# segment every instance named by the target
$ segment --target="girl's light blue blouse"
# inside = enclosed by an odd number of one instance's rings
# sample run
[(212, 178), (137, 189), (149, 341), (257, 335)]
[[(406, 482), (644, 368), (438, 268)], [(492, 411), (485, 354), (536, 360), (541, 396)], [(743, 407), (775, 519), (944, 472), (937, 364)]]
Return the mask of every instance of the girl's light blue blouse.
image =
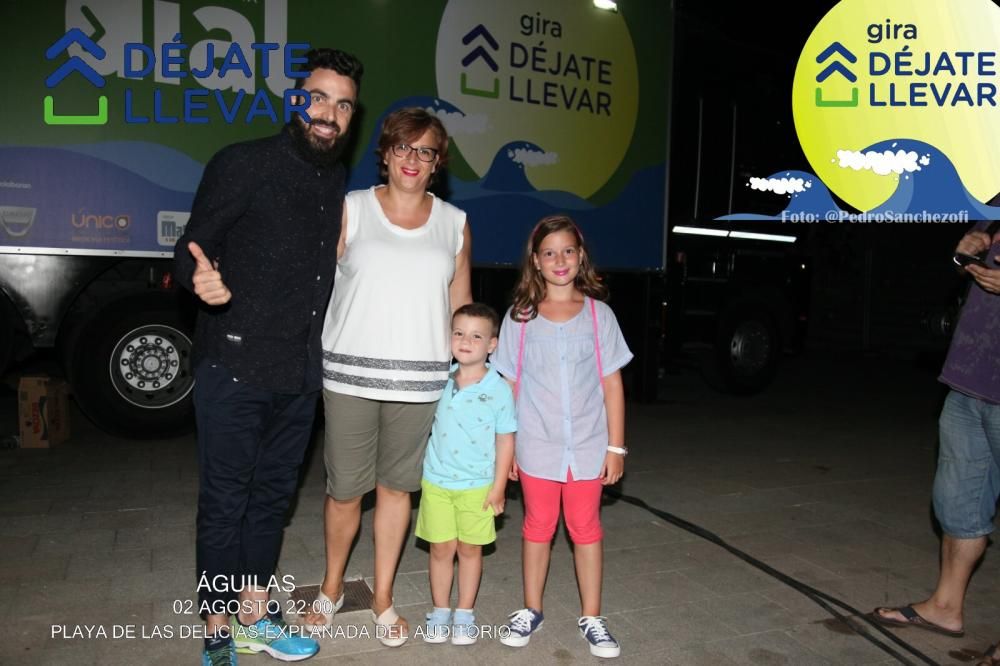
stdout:
[[(597, 478), (607, 452), (608, 440), (607, 419), (595, 352), (594, 329), (588, 296), (580, 313), (568, 321), (557, 323), (549, 321), (540, 315), (527, 323), (517, 408), (516, 459), (519, 467), (531, 476), (565, 482), (570, 469), (574, 479), (585, 480)], [(633, 358), (611, 308), (602, 302), (595, 301), (603, 374), (608, 376), (626, 365)], [(515, 382), (521, 323), (511, 320), (509, 308), (503, 319), (498, 346), (491, 359), (492, 366), (506, 378)]]

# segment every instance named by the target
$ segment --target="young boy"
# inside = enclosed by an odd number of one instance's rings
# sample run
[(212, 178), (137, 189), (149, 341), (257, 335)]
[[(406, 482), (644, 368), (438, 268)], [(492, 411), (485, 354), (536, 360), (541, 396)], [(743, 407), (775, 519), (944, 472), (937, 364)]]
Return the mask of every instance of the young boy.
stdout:
[[(450, 639), (453, 645), (475, 644), (478, 633), (473, 612), (482, 570), (482, 546), (496, 541), (495, 517), (504, 511), (506, 481), (514, 455), (515, 410), (512, 391), (506, 381), (486, 363), (487, 355), (496, 349), (500, 318), (493, 309), (481, 303), (471, 303), (458, 308), (452, 319), (451, 351), (456, 361), (437, 409), (425, 457), (422, 490), (415, 535), (430, 543), (429, 578), (434, 609), (428, 615), (423, 640), (439, 644)], [(455, 554), (458, 558), (458, 602), (453, 616), (450, 606)]]

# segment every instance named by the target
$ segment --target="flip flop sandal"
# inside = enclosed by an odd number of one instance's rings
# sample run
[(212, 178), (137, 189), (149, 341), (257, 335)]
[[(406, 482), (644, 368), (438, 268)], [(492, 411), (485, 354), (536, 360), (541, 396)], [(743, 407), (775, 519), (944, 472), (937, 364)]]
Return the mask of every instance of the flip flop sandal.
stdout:
[[(917, 613), (911, 605), (898, 607), (879, 607), (874, 610), (871, 615), (875, 621), (886, 626), (905, 627), (912, 627), (929, 631), (954, 638), (964, 637), (964, 630), (951, 630), (927, 620)], [(906, 619), (902, 621), (883, 616), (884, 611), (894, 611), (899, 613)]]
[(307, 631), (314, 632), (322, 632), (332, 627), (334, 615), (338, 612), (343, 605), (344, 601), (344, 595), (343, 591), (338, 600), (334, 601), (320, 590), (316, 598), (311, 605), (310, 611), (322, 615), (324, 622), (323, 624), (305, 624), (304, 627)]
[(400, 617), (392, 604), (379, 615), (377, 617), (374, 611), (370, 611), (376, 627), (376, 636), (381, 643), (388, 647), (399, 647), (403, 645), (408, 638), (403, 625), (399, 624)]

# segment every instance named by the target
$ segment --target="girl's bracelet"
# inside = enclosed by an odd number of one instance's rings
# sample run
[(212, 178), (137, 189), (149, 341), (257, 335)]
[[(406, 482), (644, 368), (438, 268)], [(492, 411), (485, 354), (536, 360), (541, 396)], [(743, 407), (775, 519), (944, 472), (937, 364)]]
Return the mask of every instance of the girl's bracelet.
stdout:
[(609, 452), (617, 454), (623, 456), (623, 457), (628, 455), (628, 449), (623, 446), (621, 447), (608, 445), (607, 449)]

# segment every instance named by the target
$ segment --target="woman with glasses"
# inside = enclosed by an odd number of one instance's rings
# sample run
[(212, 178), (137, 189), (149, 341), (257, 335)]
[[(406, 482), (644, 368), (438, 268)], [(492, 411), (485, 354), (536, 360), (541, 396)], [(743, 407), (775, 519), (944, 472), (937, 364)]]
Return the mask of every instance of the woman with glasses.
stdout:
[(393, 608), (393, 581), (411, 514), (410, 493), (420, 489), (424, 453), (437, 402), (447, 382), (450, 362), (450, 323), (453, 310), (471, 301), (470, 270), (471, 237), (464, 212), (426, 191), (447, 161), (448, 137), (440, 119), (420, 108), (403, 108), (386, 116), (376, 148), (384, 185), (349, 193), (345, 199), (334, 290), (326, 315), (323, 334), (326, 492), (325, 509), (326, 575), (312, 613), (306, 617), (307, 628), (331, 627), (333, 616), (343, 602), (343, 578), (350, 548), (359, 528), (362, 496), (375, 489), (374, 533), (375, 579), (372, 612), (379, 641), (392, 648), (405, 643), (409, 625)]

